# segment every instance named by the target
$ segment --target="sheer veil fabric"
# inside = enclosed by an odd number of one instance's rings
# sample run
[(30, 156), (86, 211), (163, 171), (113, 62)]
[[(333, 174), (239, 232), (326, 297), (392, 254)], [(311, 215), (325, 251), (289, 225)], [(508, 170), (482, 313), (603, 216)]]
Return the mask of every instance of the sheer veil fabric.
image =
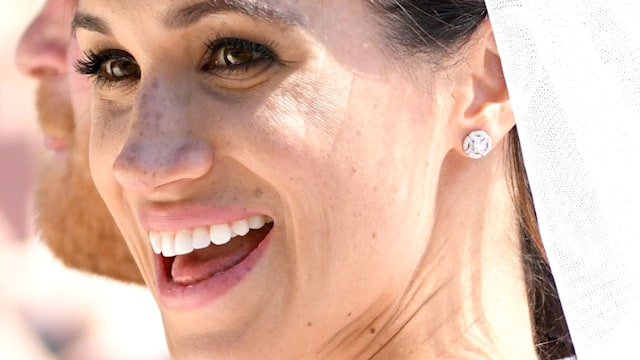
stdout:
[(513, 107), (541, 233), (577, 354), (578, 359), (610, 359), (616, 356), (629, 358), (638, 353), (637, 338), (640, 334), (640, 180), (640, 22), (640, 0), (485, 0), (495, 34)]

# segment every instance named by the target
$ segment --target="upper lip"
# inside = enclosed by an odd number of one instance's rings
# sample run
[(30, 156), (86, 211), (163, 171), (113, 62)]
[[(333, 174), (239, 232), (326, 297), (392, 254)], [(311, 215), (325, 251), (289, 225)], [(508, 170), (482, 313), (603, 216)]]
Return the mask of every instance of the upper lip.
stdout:
[(167, 232), (176, 232), (180, 230), (189, 229), (217, 224), (224, 224), (247, 218), (256, 215), (264, 215), (271, 216), (267, 213), (256, 209), (251, 209), (245, 206), (224, 206), (204, 204), (191, 204), (182, 206), (174, 205), (166, 206), (160, 205), (152, 205), (141, 208), (138, 212), (138, 217), (141, 225), (146, 231)]

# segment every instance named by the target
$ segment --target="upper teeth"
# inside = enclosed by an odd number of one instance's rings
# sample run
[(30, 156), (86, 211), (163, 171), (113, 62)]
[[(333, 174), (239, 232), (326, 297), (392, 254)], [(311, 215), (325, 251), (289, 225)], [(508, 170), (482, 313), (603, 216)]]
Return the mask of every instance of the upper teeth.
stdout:
[(272, 221), (268, 216), (259, 215), (240, 220), (227, 224), (219, 224), (187, 230), (180, 230), (176, 232), (158, 232), (150, 231), (149, 238), (154, 253), (161, 254), (166, 257), (189, 254), (195, 250), (206, 248), (212, 244), (219, 245), (227, 244), (233, 238), (237, 236), (244, 236), (252, 229), (260, 229)]

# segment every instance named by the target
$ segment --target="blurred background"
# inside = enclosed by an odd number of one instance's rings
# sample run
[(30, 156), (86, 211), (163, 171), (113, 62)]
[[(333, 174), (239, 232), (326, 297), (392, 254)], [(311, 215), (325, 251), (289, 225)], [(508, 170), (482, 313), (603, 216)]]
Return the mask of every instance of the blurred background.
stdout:
[(37, 239), (33, 226), (33, 194), (39, 159), (44, 155), (42, 139), (38, 132), (34, 107), (36, 82), (17, 72), (14, 63), (14, 53), (21, 34), (42, 5), (43, 0), (27, 0), (15, 1), (3, 0), (0, 4), (0, 89), (0, 359), (21, 360), (57, 359), (64, 360), (168, 360), (167, 352), (159, 314), (150, 294), (144, 289), (65, 269)]

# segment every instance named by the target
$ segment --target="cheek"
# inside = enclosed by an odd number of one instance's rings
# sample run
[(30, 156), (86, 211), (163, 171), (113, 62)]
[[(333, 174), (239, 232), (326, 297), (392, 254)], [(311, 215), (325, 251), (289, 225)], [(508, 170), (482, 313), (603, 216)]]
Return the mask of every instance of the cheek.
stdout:
[[(373, 257), (382, 258), (381, 263), (403, 262), (407, 270), (418, 261), (420, 249), (427, 246), (425, 239), (430, 230), (431, 218), (438, 169), (429, 167), (438, 163), (437, 158), (444, 156), (437, 135), (436, 124), (430, 105), (425, 103), (425, 94), (403, 79), (389, 78), (382, 79), (357, 77), (345, 70), (319, 73), (316, 78), (306, 77), (283, 87), (266, 102), (264, 110), (259, 112), (258, 121), (270, 135), (262, 157), (258, 163), (270, 165), (258, 170), (275, 183), (286, 199), (294, 238), (308, 237), (307, 233), (314, 233), (320, 240), (304, 242), (309, 258), (301, 262), (311, 264), (323, 262), (321, 268), (327, 269), (327, 264), (336, 271), (336, 276), (347, 267), (357, 267)], [(330, 268), (321, 276), (330, 276)], [(410, 238), (415, 232), (424, 235)]]
[[(113, 165), (126, 139), (126, 132), (128, 127), (124, 125), (124, 120), (129, 111), (118, 111), (117, 107), (108, 103), (95, 102), (92, 107), (91, 112), (92, 117), (91, 122), (90, 149), (90, 163), (92, 176), (97, 187), (101, 195), (110, 209), (114, 206), (114, 201), (117, 201), (119, 192), (113, 171)], [(116, 214), (113, 215), (117, 218)]]
[[(257, 112), (257, 122), (266, 134), (265, 156), (256, 163), (258, 168), (263, 164), (269, 164), (262, 170), (273, 172), (279, 183), (286, 183), (288, 187), (300, 187), (306, 195), (338, 200), (345, 197), (369, 197), (373, 199), (383, 199), (379, 207), (389, 207), (388, 201), (404, 202), (409, 184), (419, 174), (424, 175), (427, 164), (437, 162), (436, 158), (444, 158), (442, 144), (439, 140), (434, 108), (424, 100), (428, 96), (405, 79), (389, 78), (365, 78), (355, 76), (346, 70), (336, 71), (337, 66), (331, 66), (332, 72), (315, 72), (315, 77), (305, 76), (284, 85), (266, 101), (264, 108)], [(364, 204), (359, 200), (358, 207)], [(274, 165), (279, 171), (274, 172)]]
[(98, 191), (108, 209), (109, 213), (117, 225), (144, 277), (149, 274), (148, 264), (149, 260), (145, 260), (145, 251), (143, 243), (134, 240), (141, 236), (134, 220), (136, 216), (130, 205), (130, 200), (115, 177), (114, 168), (114, 163), (127, 139), (129, 110), (122, 110), (114, 104), (98, 102), (99, 105), (93, 104), (91, 110), (92, 117), (89, 150), (89, 159), (91, 175)]
[(304, 163), (311, 157), (329, 157), (335, 142), (342, 127), (349, 99), (349, 92), (353, 79), (349, 73), (320, 73), (312, 76), (303, 75), (297, 78), (291, 79), (272, 94), (265, 104), (264, 110), (259, 112), (257, 123), (266, 124), (266, 131), (270, 133), (271, 144), (276, 152), (285, 152), (293, 155), (300, 154), (299, 158), (292, 159)]

